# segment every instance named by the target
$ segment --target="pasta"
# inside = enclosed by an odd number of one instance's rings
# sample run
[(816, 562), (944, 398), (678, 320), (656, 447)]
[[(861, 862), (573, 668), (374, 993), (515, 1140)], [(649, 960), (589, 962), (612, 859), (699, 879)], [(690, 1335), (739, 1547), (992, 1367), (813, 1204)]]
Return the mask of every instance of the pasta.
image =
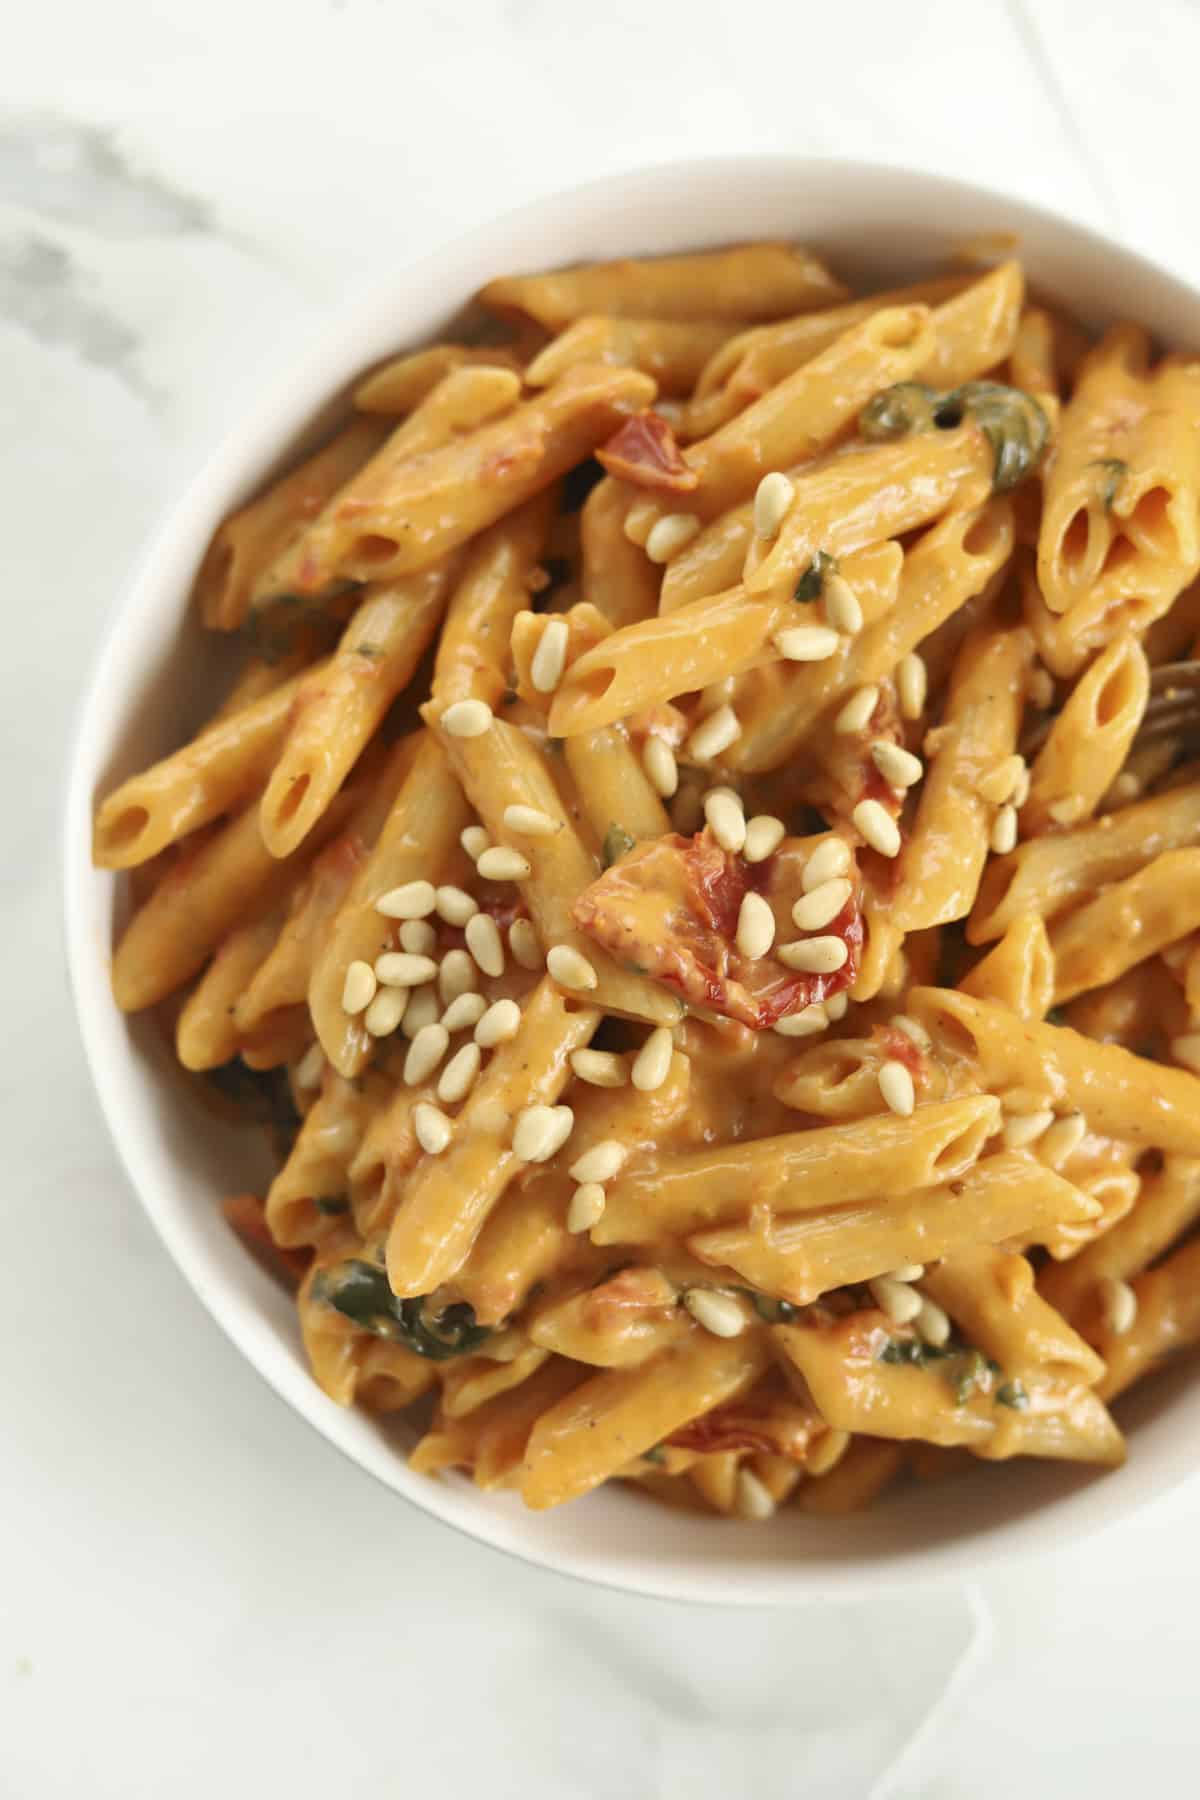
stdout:
[(225, 1203), (229, 1223), (296, 1291), (299, 1331), (316, 1380), (335, 1401), (382, 1414), (426, 1407), (412, 1467), (511, 1492), (539, 1511), (613, 1482), (646, 1500), (753, 1522), (784, 1508), (836, 1518), (905, 1481), (1022, 1455), (1116, 1466), (1121, 1393), (1200, 1335), (1200, 779), (1183, 739), (1142, 730), (1155, 668), (1190, 652), (1200, 632), (1200, 365), (1169, 352), (1153, 365), (1140, 326), (1117, 325), (1098, 343), (1027, 293), (1020, 263), (855, 295), (808, 250), (768, 243), (496, 279), (479, 294), (493, 341), (408, 348), (360, 379), (330, 438), (218, 525), (196, 577), (194, 609), (229, 650), (228, 695), (197, 735), (98, 800), (94, 860), (131, 878), (111, 970), (119, 1006), (158, 1009), (179, 1061), (222, 1107), (270, 1136), (274, 1179)]

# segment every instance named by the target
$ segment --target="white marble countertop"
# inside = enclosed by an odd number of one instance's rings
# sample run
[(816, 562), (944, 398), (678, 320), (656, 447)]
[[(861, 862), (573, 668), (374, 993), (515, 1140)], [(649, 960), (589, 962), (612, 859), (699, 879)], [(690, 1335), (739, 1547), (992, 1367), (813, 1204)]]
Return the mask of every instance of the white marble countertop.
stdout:
[(1197, 275), (1200, 243), (1184, 184), (1194, 162), (1194, 106), (1180, 74), (1200, 62), (1200, 14), (1180, 0), (978, 3), (796, 5), (564, 0), (208, 0), (202, 8), (143, 0), (40, 0), (6, 36), (0, 120), (0, 392), (4, 397), (1, 563), (8, 629), (0, 739), (8, 854), (1, 947), (7, 1043), (0, 1092), (11, 1171), (0, 1197), (9, 1278), (1, 1317), (0, 1794), (18, 1800), (187, 1800), (259, 1792), (351, 1796), (443, 1787), (509, 1800), (921, 1797), (930, 1800), (1163, 1791), (1194, 1767), (1200, 1724), (1191, 1693), (1200, 1615), (1181, 1599), (1200, 1519), (1200, 1486), (1094, 1544), (954, 1590), (866, 1607), (768, 1615), (689, 1612), (569, 1585), (461, 1540), (367, 1481), (281, 1407), (201, 1312), (154, 1238), (116, 1165), (82, 1068), (61, 968), (56, 865), (62, 763), (83, 674), (141, 537), (208, 441), (240, 412), (249, 385), (349, 286), (516, 201), (597, 173), (688, 154), (777, 149), (847, 153), (943, 168), (1058, 205)]

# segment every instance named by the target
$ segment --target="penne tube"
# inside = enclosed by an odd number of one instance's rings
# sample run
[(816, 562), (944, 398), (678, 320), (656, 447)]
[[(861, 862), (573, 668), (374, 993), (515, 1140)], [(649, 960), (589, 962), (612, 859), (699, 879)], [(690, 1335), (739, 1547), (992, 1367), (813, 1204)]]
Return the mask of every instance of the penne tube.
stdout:
[(432, 683), (433, 695), (445, 705), (475, 697), (495, 706), (506, 689), (509, 646), (514, 620), (529, 603), (532, 582), (550, 525), (554, 499), (554, 490), (547, 490), (496, 522), (471, 546), (450, 600), (439, 642)]
[[(395, 428), (368, 463), (330, 499), (301, 536), (263, 574), (252, 594), (252, 607), (262, 609), (281, 596), (323, 596), (349, 574), (341, 565), (346, 550), (356, 535), (358, 517), (369, 517), (387, 495), (429, 456), (454, 444), (488, 422), (512, 413), (520, 394), (520, 379), (510, 368), (494, 365), (456, 367), (448, 372), (404, 421)], [(357, 578), (384, 580), (438, 559), (433, 555), (399, 570), (382, 566), (368, 569)]]
[(991, 444), (972, 421), (951, 429), (915, 434), (875, 445), (854, 444), (796, 479), (794, 498), (771, 548), (746, 582), (752, 593), (791, 592), (819, 550), (837, 558), (882, 539), (912, 531), (948, 512), (980, 505), (990, 494), (994, 459)]
[(411, 1452), (408, 1465), (417, 1473), (431, 1474), (456, 1466), (468, 1470), (479, 1488), (487, 1490), (512, 1486), (518, 1476), (529, 1435), (536, 1420), (585, 1378), (587, 1373), (564, 1359), (551, 1358), (516, 1388), (493, 1398), (464, 1417), (453, 1418), (439, 1411), (430, 1428)]
[(114, 997), (122, 1011), (140, 1011), (164, 998), (197, 974), (213, 951), (246, 918), (283, 900), (304, 870), (309, 856), (343, 823), (352, 802), (343, 795), (325, 818), (315, 840), (291, 858), (274, 859), (261, 841), (257, 800), (174, 863), (150, 897), (134, 914), (122, 934), (113, 956), (112, 979)]
[(1074, 1258), (1046, 1266), (1039, 1275), (1039, 1288), (1051, 1305), (1079, 1324), (1096, 1315), (1098, 1294), (1105, 1280), (1130, 1280), (1159, 1258), (1200, 1219), (1200, 1159), (1167, 1154), (1160, 1168), (1146, 1174), (1134, 1205), (1111, 1229), (1085, 1245)]
[[(528, 1327), (532, 1340), (547, 1350), (599, 1368), (631, 1368), (640, 1366), (665, 1349), (682, 1343), (694, 1330), (689, 1313), (679, 1305), (675, 1287), (656, 1270), (633, 1267), (572, 1294), (536, 1306)], [(639, 1304), (638, 1284), (645, 1288), (645, 1300)]]
[(1019, 1376), (1027, 1406), (1022, 1410), (1004, 1403), (1005, 1384), (999, 1376), (958, 1386), (954, 1361), (944, 1371), (938, 1364), (890, 1363), (879, 1355), (889, 1342), (882, 1313), (853, 1314), (833, 1327), (781, 1326), (773, 1334), (803, 1377), (821, 1413), (835, 1429), (901, 1440), (921, 1439), (941, 1446), (962, 1445), (992, 1461), (1022, 1454), (1115, 1465), (1123, 1460), (1125, 1444), (1098, 1396), (1082, 1383), (1040, 1382), (1023, 1368)]
[(1200, 927), (1200, 847), (1161, 854), (1137, 873), (1109, 886), (1097, 897), (1052, 926), (1050, 940), (1055, 966), (1055, 1004), (1062, 1004), (1081, 993), (1116, 980), (1128, 970)]
[(99, 807), (94, 830), (93, 860), (103, 868), (131, 868), (232, 809), (265, 780), (289, 729), (293, 709), (308, 683), (319, 680), (327, 664), (323, 663), (266, 693), (261, 699), (208, 727), (183, 748), (120, 785)]
[(345, 1231), (349, 1212), (349, 1168), (371, 1117), (380, 1105), (386, 1080), (373, 1070), (357, 1082), (348, 1082), (329, 1070), (313, 1103), (306, 1114), (287, 1158), (267, 1192), (266, 1218), (275, 1242), (285, 1246), (319, 1243)]
[(541, 1416), (531, 1432), (524, 1460), (521, 1491), (525, 1504), (539, 1511), (589, 1492), (634, 1457), (650, 1449), (688, 1421), (747, 1391), (764, 1369), (768, 1356), (765, 1334), (756, 1330), (734, 1340), (721, 1339), (694, 1328), (684, 1339), (637, 1368), (611, 1370), (587, 1380)]
[[(242, 1049), (244, 1036), (235, 1019), (236, 1004), (278, 936), (282, 916), (277, 909), (235, 929), (218, 945), (215, 955), (181, 1009), (175, 1029), (175, 1051), (183, 1068), (206, 1071), (226, 1063)], [(255, 1020), (255, 1031), (269, 1024), (270, 1015)]]
[[(794, 600), (752, 599), (742, 586), (723, 594), (622, 628), (575, 662), (560, 683), (551, 707), (549, 726), (552, 735), (566, 737), (599, 728), (714, 682), (781, 659), (773, 640), (778, 632), (805, 621)], [(893, 546), (847, 560), (847, 576), (858, 590), (865, 612), (877, 617), (892, 595), (900, 556)], [(822, 670), (823, 664), (804, 666)]]
[(383, 581), (429, 566), (550, 485), (614, 431), (624, 418), (648, 405), (654, 396), (653, 382), (635, 370), (583, 364), (567, 372), (560, 381), (507, 414), (424, 453), (405, 457), (366, 485), (366, 479), (334, 502), (321, 538), (322, 558), (297, 569), (296, 585), (301, 593), (315, 592), (333, 576)]
[[(715, 433), (692, 444), (682, 457), (697, 483), (682, 499), (685, 511), (708, 522), (753, 496), (761, 477), (769, 471), (808, 461), (849, 432), (865, 403), (884, 388), (911, 379), (933, 352), (934, 332), (928, 307), (914, 305), (881, 309), (853, 327), (791, 375), (771, 388)], [(639, 511), (638, 531), (643, 542), (656, 520), (679, 508), (678, 503), (658, 498)]]
[(1102, 651), (1071, 691), (1032, 767), (1029, 796), (1022, 809), (1022, 830), (1033, 837), (1059, 824), (1075, 825), (1092, 816), (1125, 762), (1144, 713), (1149, 693), (1149, 668), (1144, 651), (1133, 634), (1123, 634)]
[(1100, 606), (1131, 594), (1152, 600), (1156, 617), (1200, 570), (1200, 461), (1193, 423), (1200, 386), (1200, 369), (1195, 364), (1163, 363), (1151, 374), (1147, 336), (1138, 326), (1118, 325), (1085, 357), (1070, 401), (1064, 411), (1057, 446), (1046, 475), (1044, 510), (1038, 544), (1038, 581), (1050, 612), (1067, 615), (1084, 600)]
[(913, 989), (906, 1001), (907, 1011), (929, 1030), (941, 1055), (966, 1062), (979, 1085), (995, 1093), (1015, 1087), (1044, 1096), (1046, 1104), (1082, 1113), (1092, 1131), (1105, 1136), (1188, 1155), (1200, 1154), (1200, 1080), (1180, 1070), (1150, 1063), (1119, 1046), (1094, 1042), (1067, 1028), (1024, 1020), (1014, 1029), (1013, 1015), (1004, 1007), (944, 988)]
[(333, 495), (347, 483), (377, 451), (387, 428), (373, 420), (355, 420), (343, 428), (322, 448), (222, 522), (210, 543), (196, 580), (193, 600), (207, 629), (235, 632), (246, 622), (254, 589), (265, 571), (286, 554)]
[[(704, 1231), (687, 1238), (690, 1253), (712, 1266), (732, 1268), (753, 1287), (803, 1307), (836, 1287), (873, 1279), (909, 1262), (926, 1263), (973, 1244), (1000, 1244), (1013, 1237), (1034, 1238), (1059, 1222), (1083, 1223), (1099, 1215), (1099, 1205), (1066, 1180), (1022, 1153), (1004, 1153), (987, 1157), (955, 1181), (898, 1195), (780, 1217), (765, 1231), (754, 1222)], [(830, 1423), (845, 1429), (865, 1428), (830, 1419)]]
[(570, 1077), (569, 1053), (586, 1045), (599, 1022), (596, 1010), (564, 995), (547, 976), (526, 1004), (516, 1037), (497, 1049), (456, 1117), (450, 1145), (441, 1156), (425, 1159), (405, 1187), (403, 1204), (390, 1226), (387, 1243), (387, 1273), (393, 1291), (399, 1295), (427, 1295), (451, 1278), (462, 1265), (487, 1216), (522, 1167), (512, 1147), (512, 1130), (518, 1114), (531, 1105), (554, 1105)]
[(570, 368), (582, 363), (608, 363), (635, 368), (652, 377), (662, 395), (687, 396), (707, 363), (745, 323), (734, 319), (704, 319), (624, 318), (613, 315), (588, 315), (576, 319), (538, 353), (525, 372), (526, 385), (537, 389), (551, 384)]
[(1133, 873), (1161, 854), (1200, 844), (1200, 783), (1192, 783), (1136, 803), (1076, 829), (1025, 841), (1016, 850), (988, 865), (966, 930), (969, 943), (988, 943), (1001, 935), (1017, 915), (1031, 910), (1048, 922), (1088, 895)]
[(470, 821), (470, 811), (442, 749), (430, 735), (422, 734), (421, 744), (372, 853), (356, 875), (313, 966), (308, 995), (314, 1027), (328, 1060), (347, 1079), (360, 1073), (373, 1044), (361, 1018), (349, 1016), (341, 1003), (347, 970), (353, 961), (372, 963), (393, 944), (393, 921), (376, 911), (376, 903), (387, 892), (415, 880), (438, 881), (457, 848), (459, 834)]
[[(505, 813), (511, 805), (523, 805), (549, 816), (556, 828), (551, 835), (523, 838), (520, 848), (532, 871), (519, 885), (544, 946), (565, 945), (583, 955), (594, 970), (598, 982), (588, 999), (597, 1006), (662, 1026), (677, 1023), (683, 1009), (677, 998), (658, 984), (620, 966), (615, 959), (576, 929), (572, 917), (572, 905), (598, 874), (597, 860), (583, 841), (542, 758), (523, 731), (496, 718), (485, 733), (472, 739), (445, 735), (445, 747), (466, 794), (497, 844), (506, 840)], [(429, 722), (436, 727), (441, 710), (435, 703), (425, 709)]]
[[(987, 585), (1007, 563), (1014, 545), (1011, 504), (999, 498), (977, 510), (956, 511), (925, 533), (896, 565), (897, 545), (879, 545), (843, 560), (843, 572), (859, 594), (866, 626), (826, 661), (785, 670), (784, 689), (774, 706), (761, 706), (728, 755), (731, 767), (756, 771), (777, 767), (793, 755), (811, 732), (830, 728), (843, 700), (857, 689), (889, 678), (903, 657), (909, 654), (945, 619)], [(868, 608), (861, 575), (870, 558), (878, 558), (879, 576), (898, 578), (894, 604), (874, 615)]]
[(1157, 1267), (1138, 1276), (1132, 1284), (1137, 1310), (1133, 1326), (1120, 1336), (1107, 1329), (1096, 1338), (1108, 1369), (1097, 1390), (1102, 1398), (1111, 1401), (1177, 1353), (1200, 1343), (1200, 1240), (1193, 1240)]
[(1187, 1006), (1176, 984), (1160, 958), (1134, 967), (1113, 983), (1086, 992), (1064, 1009), (1065, 1023), (1086, 1036), (1120, 1044), (1144, 1054), (1150, 1051), (1161, 1059), (1171, 1039), (1189, 1030)]
[(416, 575), (368, 587), (332, 657), (323, 665), (319, 676), (302, 687), (291, 713), (288, 733), (260, 804), (260, 827), (271, 854), (286, 857), (304, 840), (336, 794), (397, 695), (405, 689), (439, 628), (456, 567), (453, 557)]
[(837, 1125), (656, 1159), (608, 1183), (605, 1210), (591, 1232), (596, 1244), (655, 1243), (758, 1217), (759, 1211), (777, 1215), (822, 1210), (835, 1193), (839, 1204), (910, 1192), (959, 1178), (977, 1161), (986, 1140), (1000, 1127), (1000, 1103), (988, 1094), (918, 1108), (908, 1120), (889, 1113), (848, 1126)]
[(420, 737), (412, 733), (395, 746), (343, 831), (318, 854), (293, 896), (291, 908), (271, 948), (236, 1001), (235, 1018), (243, 1031), (252, 1030), (268, 1012), (278, 1007), (303, 1002), (307, 998), (314, 962), (355, 878), (379, 836), (416, 755)]
[(551, 331), (560, 331), (582, 316), (599, 313), (632, 318), (764, 320), (843, 299), (845, 290), (819, 261), (799, 247), (783, 242), (761, 242), (712, 251), (584, 265), (554, 273), (501, 278), (488, 283), (476, 297), (489, 310), (505, 316), (524, 315)]
[(625, 535), (624, 525), (633, 496), (625, 484), (606, 476), (594, 487), (580, 513), (581, 599), (594, 606), (616, 629), (651, 616), (657, 610), (660, 584), (659, 570), (647, 559), (642, 548)]
[(373, 1401), (376, 1410), (399, 1410), (412, 1403), (436, 1383), (433, 1365), (401, 1344), (371, 1336), (333, 1308), (314, 1297), (313, 1286), (327, 1261), (339, 1261), (345, 1249), (336, 1239), (324, 1247), (298, 1291), (297, 1304), (302, 1337), (314, 1378), (329, 1397), (342, 1406)]
[(937, 389), (953, 388), (995, 370), (1014, 352), (1025, 291), (1024, 275), (1020, 263), (1009, 260), (938, 305), (932, 316), (933, 344), (930, 356), (919, 371), (919, 379)]
[(995, 1001), (1026, 1019), (1041, 1021), (1054, 1003), (1055, 969), (1054, 953), (1043, 921), (1035, 912), (1016, 917), (995, 948), (982, 958), (958, 984), (960, 991), (980, 999)]
[(525, 1344), (510, 1361), (492, 1361), (485, 1355), (463, 1357), (450, 1363), (441, 1373), (441, 1398), (442, 1412), (446, 1420), (466, 1418), (490, 1401), (518, 1388), (549, 1362), (550, 1353), (534, 1344)]
[(902, 1445), (895, 1441), (873, 1438), (858, 1434), (849, 1440), (849, 1448), (833, 1467), (818, 1478), (809, 1478), (801, 1488), (798, 1501), (803, 1512), (824, 1517), (841, 1517), (869, 1506), (899, 1476), (905, 1465), (906, 1453)]
[(512, 351), (497, 345), (471, 346), (444, 344), (402, 354), (384, 363), (360, 381), (353, 394), (353, 404), (359, 412), (387, 415), (408, 414), (418, 408), (445, 377), (454, 370), (477, 363), (497, 367), (518, 367)]
[(658, 793), (651, 783), (624, 727), (613, 725), (564, 739), (563, 753), (585, 821), (602, 845), (614, 826), (635, 841), (663, 836), (672, 830), (670, 819)]
[(945, 1258), (923, 1276), (919, 1289), (944, 1309), (965, 1338), (1006, 1370), (1036, 1368), (1056, 1380), (1095, 1386), (1104, 1373), (1104, 1364), (1098, 1355), (1034, 1286), (1034, 1271), (1026, 1258), (1003, 1248), (977, 1244)]
[(1015, 751), (1022, 710), (1024, 681), (1032, 660), (1032, 642), (1024, 626), (980, 632), (968, 639), (956, 660), (935, 755), (927, 766), (915, 817), (903, 854), (899, 891), (893, 905), (892, 920), (901, 931), (916, 931), (966, 918), (974, 904), (989, 851), (989, 837), (996, 808), (979, 793), (977, 783)]

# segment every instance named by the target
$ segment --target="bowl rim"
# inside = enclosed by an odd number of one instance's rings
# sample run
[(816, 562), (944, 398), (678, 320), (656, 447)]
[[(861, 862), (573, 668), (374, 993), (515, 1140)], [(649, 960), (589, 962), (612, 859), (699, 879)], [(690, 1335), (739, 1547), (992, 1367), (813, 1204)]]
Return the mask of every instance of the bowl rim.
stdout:
[[(254, 387), (236, 420), (217, 435), (159, 514), (109, 609), (70, 729), (62, 819), (63, 923), (70, 987), (88, 1069), (110, 1139), (138, 1200), (171, 1258), (206, 1311), (273, 1391), (346, 1457), (429, 1516), (533, 1566), (627, 1593), (699, 1604), (785, 1605), (850, 1598), (922, 1582), (969, 1578), (983, 1569), (1061, 1545), (1109, 1529), (1178, 1488), (1196, 1472), (1177, 1446), (1154, 1482), (1104, 1502), (1092, 1482), (1053, 1508), (1056, 1529), (1045, 1529), (1050, 1509), (1027, 1508), (982, 1534), (831, 1566), (780, 1562), (748, 1566), (719, 1556), (699, 1567), (659, 1567), (526, 1540), (449, 1484), (414, 1475), (390, 1446), (384, 1458), (371, 1457), (337, 1429), (339, 1412), (308, 1377), (305, 1391), (269, 1366), (251, 1309), (210, 1277), (159, 1191), (134, 1133), (120, 1129), (127, 1102), (106, 1057), (105, 1028), (115, 1010), (108, 987), (108, 948), (97, 955), (89, 915), (91, 813), (100, 746), (115, 721), (127, 722), (131, 694), (121, 695), (119, 665), (140, 624), (173, 610), (176, 630), (187, 609), (166, 573), (180, 543), (205, 519), (205, 536), (229, 504), (230, 469), (249, 471), (252, 487), (323, 402), (354, 374), (353, 345), (387, 301), (494, 244), (499, 268), (505, 237), (591, 211), (601, 216), (632, 196), (664, 204), (672, 198), (690, 203), (717, 184), (821, 178), (869, 185), (880, 198), (914, 203), (914, 194), (1011, 216), (1015, 229), (1050, 231), (1066, 246), (1147, 279), (1176, 307), (1193, 313), (1200, 338), (1200, 291), (1167, 262), (1150, 258), (1050, 207), (916, 165), (832, 156), (750, 153), (641, 165), (533, 198), (389, 268), (322, 313)], [(727, 243), (700, 227), (690, 241)], [(804, 236), (802, 199), (793, 235)]]

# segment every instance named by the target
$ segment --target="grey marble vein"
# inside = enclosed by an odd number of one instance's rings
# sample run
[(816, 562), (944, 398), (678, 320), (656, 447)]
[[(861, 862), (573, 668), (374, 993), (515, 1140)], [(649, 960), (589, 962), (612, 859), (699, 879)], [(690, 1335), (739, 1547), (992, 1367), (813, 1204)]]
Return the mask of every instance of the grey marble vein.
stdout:
[(119, 146), (114, 133), (103, 126), (44, 114), (20, 115), (11, 113), (0, 121), (0, 199), (40, 216), (85, 229), (95, 236), (122, 239), (202, 233), (212, 229), (216, 218), (207, 201), (177, 189), (158, 176), (136, 166)]
[(148, 392), (134, 362), (139, 341), (137, 333), (88, 290), (88, 279), (69, 252), (49, 238), (31, 231), (0, 238), (0, 318), (24, 330), (46, 347), (68, 347), (86, 361), (107, 370), (145, 396)]

